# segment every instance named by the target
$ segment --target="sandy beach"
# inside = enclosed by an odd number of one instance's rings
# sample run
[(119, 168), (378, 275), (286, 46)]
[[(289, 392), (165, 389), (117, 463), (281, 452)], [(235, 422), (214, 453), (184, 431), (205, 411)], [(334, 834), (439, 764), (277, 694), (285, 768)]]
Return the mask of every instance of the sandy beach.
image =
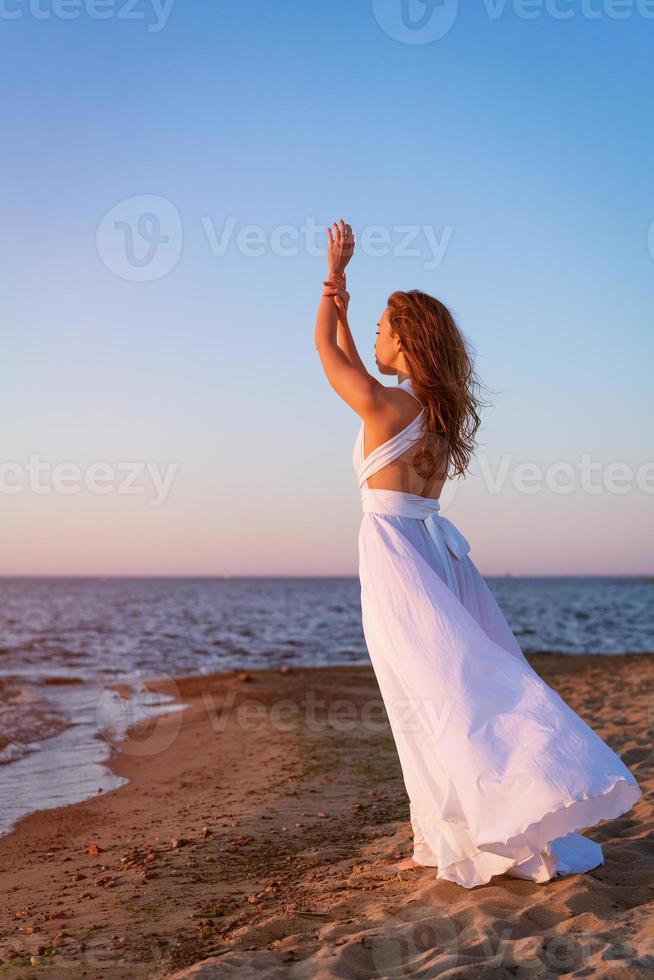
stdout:
[(645, 792), (633, 811), (588, 833), (605, 847), (605, 864), (589, 874), (557, 879), (543, 886), (505, 876), (472, 891), (437, 879), (433, 868), (389, 874), (383, 864), (412, 853), (408, 806), (396, 752), (372, 669), (365, 666), (256, 671), (152, 682), (151, 688), (177, 697), (188, 707), (134, 727), (109, 764), (129, 783), (81, 803), (28, 815), (0, 843), (3, 897), (0, 932), (0, 972), (3, 977), (294, 977), (533, 977), (568, 976), (631, 977), (654, 972), (654, 846), (651, 792), (654, 654), (616, 656), (534, 656), (529, 659), (550, 685), (622, 756)]

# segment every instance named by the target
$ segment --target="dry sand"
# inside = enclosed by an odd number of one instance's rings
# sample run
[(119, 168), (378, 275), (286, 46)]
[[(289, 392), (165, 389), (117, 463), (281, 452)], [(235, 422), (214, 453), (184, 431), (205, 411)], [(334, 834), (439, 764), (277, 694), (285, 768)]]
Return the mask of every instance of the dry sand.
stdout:
[(344, 667), (218, 675), (150, 686), (177, 695), (190, 707), (135, 728), (110, 766), (130, 783), (86, 802), (30, 815), (0, 842), (3, 898), (0, 927), (0, 977), (206, 978), (235, 976), (265, 978), (536, 977), (569, 976), (627, 978), (654, 974), (654, 838), (652, 834), (652, 723), (654, 655), (562, 657), (542, 655), (531, 658), (536, 669), (622, 756), (645, 792), (633, 811), (588, 833), (604, 845), (606, 863), (595, 871), (539, 885), (504, 876), (472, 891), (437, 879), (432, 868), (389, 875), (383, 864), (412, 853), (408, 806), (394, 745), (371, 668)]

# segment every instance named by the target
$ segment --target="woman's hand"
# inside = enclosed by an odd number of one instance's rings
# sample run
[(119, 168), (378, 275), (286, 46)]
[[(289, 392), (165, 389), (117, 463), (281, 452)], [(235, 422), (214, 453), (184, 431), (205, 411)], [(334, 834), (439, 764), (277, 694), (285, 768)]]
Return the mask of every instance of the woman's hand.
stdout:
[(328, 241), (327, 257), (328, 263), (328, 275), (343, 276), (346, 267), (353, 255), (355, 242), (351, 226), (342, 220), (335, 222), (332, 227), (327, 229)]
[(323, 282), (324, 285), (323, 296), (333, 297), (338, 312), (339, 318), (342, 322), (346, 323), (350, 296), (346, 289), (345, 273), (341, 276), (332, 273), (329, 278)]

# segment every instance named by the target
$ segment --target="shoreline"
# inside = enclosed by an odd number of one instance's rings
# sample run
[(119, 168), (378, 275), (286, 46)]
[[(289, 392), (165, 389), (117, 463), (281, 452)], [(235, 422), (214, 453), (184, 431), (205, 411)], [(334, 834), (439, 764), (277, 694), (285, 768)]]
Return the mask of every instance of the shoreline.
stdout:
[[(0, 816), (0, 839), (10, 833), (20, 819), (40, 810), (83, 802), (99, 792), (108, 792), (119, 787), (125, 780), (113, 772), (110, 761), (121, 749), (122, 743), (133, 720), (180, 710), (183, 706), (173, 699), (166, 701), (145, 688), (139, 689), (123, 683), (109, 684), (103, 687), (79, 681), (73, 687), (78, 701), (70, 718), (55, 734), (26, 743), (17, 757), (0, 765), (0, 798), (2, 805)], [(49, 805), (39, 807), (33, 806), (36, 799)], [(68, 682), (59, 684), (59, 690), (63, 692)]]
[[(371, 665), (275, 668), (153, 680), (145, 686), (160, 695), (175, 696), (177, 707), (134, 725), (105, 764), (122, 783), (117, 788), (70, 805), (30, 813), (0, 839), (0, 867), (5, 868), (0, 951), (4, 976), (22, 976), (34, 955), (54, 978), (86, 967), (92, 977), (164, 977), (212, 955), (238, 973), (305, 959), (311, 970), (341, 969), (339, 976), (374, 975), (388, 950), (379, 933), (408, 941), (408, 956), (419, 955), (411, 911), (440, 915), (450, 943), (436, 942), (427, 962), (443, 967), (454, 954), (461, 969), (484, 961), (472, 934), (482, 921), (493, 936), (497, 915), (518, 923), (526, 906), (534, 909), (536, 934), (557, 935), (574, 956), (580, 949), (573, 926), (619, 932), (628, 923), (631, 949), (623, 949), (623, 962), (602, 959), (613, 938), (583, 954), (598, 976), (605, 970), (637, 966), (644, 947), (645, 916), (654, 910), (654, 852), (646, 836), (651, 827), (651, 704), (654, 691), (654, 653), (612, 655), (537, 654), (527, 657), (536, 670), (626, 761), (645, 792), (633, 811), (588, 832), (605, 846), (605, 864), (592, 873), (539, 885), (503, 877), (470, 892), (436, 878), (429, 869), (389, 876), (383, 863), (411, 854), (408, 803), (392, 737)], [(523, 956), (524, 936), (517, 924), (499, 942), (507, 965)], [(457, 929), (457, 914), (470, 933)], [(539, 953), (527, 956), (536, 967)]]
[[(140, 689), (127, 682), (116, 681), (101, 687), (76, 682), (76, 689), (82, 687), (86, 696), (95, 699), (96, 728), (86, 718), (68, 724), (55, 734), (28, 744), (20, 755), (0, 765), (0, 798), (11, 801), (0, 815), (0, 840), (13, 832), (19, 820), (44, 809), (73, 805), (118, 788), (125, 782), (125, 777), (116, 775), (111, 762), (122, 751), (129, 729), (147, 718), (184, 710), (179, 685), (186, 686), (205, 677), (210, 679), (229, 678), (248, 672), (248, 668), (239, 667), (208, 673), (139, 679)], [(623, 658), (654, 657), (654, 652), (642, 651), (583, 654), (541, 650), (525, 654), (532, 665), (544, 657), (583, 660), (587, 658)], [(252, 668), (250, 673), (295, 671), (371, 667), (369, 660), (359, 663), (339, 663), (317, 666), (294, 664)], [(51, 807), (33, 806), (29, 796), (52, 801)]]

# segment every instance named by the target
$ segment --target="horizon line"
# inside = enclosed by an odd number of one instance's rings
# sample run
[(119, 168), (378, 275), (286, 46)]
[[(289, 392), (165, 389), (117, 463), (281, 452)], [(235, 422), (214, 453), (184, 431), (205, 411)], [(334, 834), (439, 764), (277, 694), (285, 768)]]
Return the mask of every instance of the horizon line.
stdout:
[[(305, 579), (309, 578), (322, 579), (358, 579), (358, 573), (304, 573), (285, 574), (281, 573), (266, 574), (242, 573), (180, 573), (90, 573), (21, 573), (17, 574), (0, 573), (0, 580), (31, 579), (185, 579), (193, 580), (244, 579), (264, 578), (269, 579)], [(595, 572), (591, 573), (579, 572), (553, 573), (516, 573), (510, 572), (486, 574), (480, 572), (483, 578), (614, 578), (654, 580), (654, 572), (631, 573), (619, 572)]]

